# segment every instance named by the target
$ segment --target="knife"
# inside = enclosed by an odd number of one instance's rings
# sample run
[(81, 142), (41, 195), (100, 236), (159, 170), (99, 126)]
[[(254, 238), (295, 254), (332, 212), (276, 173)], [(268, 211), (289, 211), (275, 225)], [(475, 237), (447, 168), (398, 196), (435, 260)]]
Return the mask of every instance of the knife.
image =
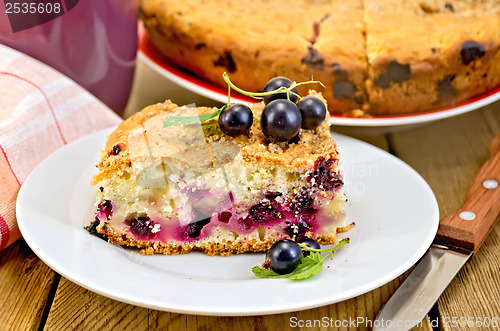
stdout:
[(448, 285), (468, 259), (477, 252), (492, 229), (500, 213), (500, 134), (492, 142), (490, 146), (491, 157), (481, 168), (473, 180), (467, 195), (466, 201), (459, 210), (441, 219), (439, 225), (437, 233), (432, 245), (414, 269), (381, 310), (373, 324), (373, 331), (386, 330), (408, 330), (418, 325), (423, 319)]

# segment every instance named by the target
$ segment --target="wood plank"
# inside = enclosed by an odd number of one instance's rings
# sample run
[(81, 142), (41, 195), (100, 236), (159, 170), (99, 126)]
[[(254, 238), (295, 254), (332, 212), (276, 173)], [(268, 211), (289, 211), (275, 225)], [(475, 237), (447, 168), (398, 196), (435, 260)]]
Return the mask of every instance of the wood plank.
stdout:
[[(235, 317), (202, 316), (181, 314), (159, 311), (135, 306), (113, 300), (87, 290), (67, 280), (62, 278), (44, 330), (60, 330), (64, 329), (79, 330), (109, 330), (122, 329), (145, 330), (171, 330), (175, 331), (190, 330), (216, 330), (220, 329), (237, 330), (312, 330), (306, 325), (317, 325), (311, 329), (319, 329), (319, 326), (334, 326), (338, 323), (345, 323), (348, 327), (344, 330), (369, 330), (381, 305), (386, 301), (406, 276), (401, 276), (388, 284), (366, 294), (343, 302), (319, 308), (290, 313), (261, 316)], [(432, 330), (428, 325), (428, 319), (423, 326), (414, 330)], [(294, 329), (293, 325), (305, 325)], [(349, 321), (354, 321), (363, 318), (355, 324)]]
[(175, 103), (179, 105), (194, 104), (200, 106), (217, 107), (221, 107), (221, 103), (202, 96), (199, 94), (192, 92), (177, 84), (167, 79), (161, 74), (158, 71), (154, 70), (141, 59), (138, 58), (136, 65), (133, 84), (131, 89), (130, 98), (122, 116), (126, 118), (146, 107), (146, 106), (160, 102), (164, 102), (166, 98), (170, 98)]
[[(500, 213), (500, 189), (488, 189), (483, 186), (484, 180), (493, 180), (498, 184), (500, 181), (500, 149), (497, 149), (482, 166), (474, 178), (469, 188), (466, 200), (458, 210), (441, 219), (439, 225), (436, 240), (447, 243), (472, 249), (476, 253), (487, 237), (495, 224)], [(465, 211), (475, 213), (475, 221), (466, 221), (462, 219), (461, 213)], [(500, 140), (500, 134), (493, 141)]]
[[(442, 217), (458, 209), (463, 202), (473, 177), (488, 157), (488, 146), (492, 138), (500, 132), (500, 103), (498, 102), (483, 109), (406, 132), (391, 134), (390, 140), (397, 155), (417, 170), (427, 181), (436, 195), (440, 208), (440, 213)], [(442, 326), (446, 319), (468, 317), (478, 318), (491, 317), (500, 317), (500, 296), (498, 284), (500, 280), (500, 227), (498, 223), (477, 255), (465, 265), (438, 301), (441, 330), (465, 330), (471, 328), (466, 326), (454, 328)]]
[[(443, 294), (439, 300), (440, 321), (443, 330), (493, 329), (494, 324), (488, 328), (477, 324), (481, 321), (496, 319), (496, 328), (500, 327), (500, 290), (499, 286), (500, 280), (500, 223), (497, 224), (485, 243), (474, 257), (466, 263), (464, 267)], [(459, 326), (454, 327), (454, 318), (458, 319)], [(471, 318), (469, 327), (466, 324), (468, 318)], [(462, 318), (466, 319), (461, 321)]]
[(352, 137), (357, 139), (371, 144), (388, 152), (389, 147), (385, 132), (380, 130), (375, 130), (371, 128), (356, 128), (337, 126), (331, 126), (331, 132), (338, 133)]
[(58, 278), (57, 274), (41, 261), (31, 250), (24, 240), (20, 240), (0, 253), (0, 301), (2, 304), (2, 309), (0, 309), (0, 329), (5, 330), (37, 330), (42, 320), (43, 313), (48, 300), (51, 288)]
[(500, 130), (499, 126), (500, 102), (481, 110), (476, 111), (403, 132), (395, 133), (390, 135), (390, 141), (396, 155), (405, 161), (424, 177), (434, 191), (439, 204), (441, 218), (459, 208), (464, 200), (472, 179), (480, 167), (488, 158), (488, 146), (491, 140)]
[[(370, 330), (374, 320), (381, 306), (390, 296), (406, 276), (402, 276), (388, 284), (366, 294), (339, 303), (313, 309), (289, 313), (250, 317), (230, 317), (194, 316), (163, 312), (158, 312), (158, 320), (161, 322), (154, 325), (171, 330), (177, 330), (178, 325), (164, 322), (180, 320), (180, 325), (191, 326), (185, 330), (201, 329), (206, 330), (218, 329), (239, 330), (316, 330), (328, 328), (347, 330)], [(421, 326), (414, 330), (431, 330), (427, 317)]]
[(112, 329), (121, 330), (144, 330), (148, 329), (149, 309), (138, 307), (110, 299), (83, 288), (71, 282), (63, 277), (60, 282), (46, 322), (44, 330), (108, 330)]
[[(500, 223), (497, 223), (492, 232), (476, 255), (467, 263), (441, 297), (438, 303), (440, 307), (440, 321), (443, 330), (495, 329), (500, 326), (500, 289), (498, 285), (500, 281)], [(488, 129), (485, 133), (487, 140), (500, 132), (500, 101), (484, 109), (480, 114)], [(488, 157), (486, 153), (487, 142), (477, 148), (483, 150), (484, 158)], [(452, 318), (458, 318), (458, 327), (454, 327)], [(459, 302), (467, 302), (467, 305), (460, 305)], [(489, 325), (480, 324), (488, 321)]]

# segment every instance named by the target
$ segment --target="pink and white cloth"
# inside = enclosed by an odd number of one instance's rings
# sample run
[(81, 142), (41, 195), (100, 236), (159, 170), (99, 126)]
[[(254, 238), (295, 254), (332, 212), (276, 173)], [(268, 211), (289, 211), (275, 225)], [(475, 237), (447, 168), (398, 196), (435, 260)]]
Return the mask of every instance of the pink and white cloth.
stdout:
[[(0, 251), (22, 237), (16, 222), (15, 210), (17, 194), (21, 185), (32, 169), (51, 153), (74, 140), (91, 133), (118, 124), (122, 119), (80, 86), (60, 73), (36, 60), (0, 44)], [(40, 196), (46, 192), (39, 192)]]

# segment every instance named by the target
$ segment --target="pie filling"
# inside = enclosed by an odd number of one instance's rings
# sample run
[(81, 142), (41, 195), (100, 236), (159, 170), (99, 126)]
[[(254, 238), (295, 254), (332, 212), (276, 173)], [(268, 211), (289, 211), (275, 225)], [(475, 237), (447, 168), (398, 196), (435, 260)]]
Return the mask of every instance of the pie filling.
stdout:
[(135, 195), (133, 200), (126, 200), (124, 195), (119, 197), (119, 192), (127, 191), (126, 186), (115, 190), (109, 195), (110, 187), (103, 187), (98, 198), (95, 222), (89, 227), (94, 229), (94, 233), (106, 226), (140, 241), (165, 244), (174, 242), (189, 243), (216, 238), (228, 241), (246, 240), (247, 237), (282, 239), (291, 238), (298, 240), (305, 236), (319, 236), (325, 233), (333, 233), (343, 224), (345, 197), (343, 193), (343, 181), (337, 171), (337, 160), (326, 161), (321, 156), (315, 163), (314, 169), (294, 181), (295, 187), (291, 188), (278, 183), (258, 184), (270, 190), (250, 190), (243, 195), (233, 186), (218, 187), (208, 185), (209, 181), (195, 181), (196, 186), (178, 185), (174, 194), (172, 189), (162, 188), (149, 189)]

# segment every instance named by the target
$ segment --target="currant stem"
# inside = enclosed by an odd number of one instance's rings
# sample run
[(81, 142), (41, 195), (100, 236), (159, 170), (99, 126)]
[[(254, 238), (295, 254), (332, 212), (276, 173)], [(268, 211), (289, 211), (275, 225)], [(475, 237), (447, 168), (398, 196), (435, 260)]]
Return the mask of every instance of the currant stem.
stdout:
[(339, 241), (333, 246), (329, 248), (321, 249), (316, 249), (308, 247), (307, 245), (302, 243), (298, 243), (299, 246), (304, 249), (308, 251), (319, 252), (330, 252), (330, 253), (335, 251), (342, 246), (348, 243), (349, 243), (350, 239), (348, 238), (344, 238)]
[(349, 243), (350, 239), (348, 238), (344, 238), (338, 242), (332, 247), (330, 252), (325, 255), (322, 260), (323, 262), (330, 254), (330, 257), (333, 261), (333, 253), (341, 247), (346, 244)]
[(324, 88), (326, 89), (326, 86), (320, 81), (316, 81), (312, 80), (310, 81), (297, 83), (293, 82), (290, 87), (290, 89), (293, 89), (294, 87), (302, 85), (315, 83), (320, 85)]
[[(260, 99), (265, 96), (275, 94), (282, 93), (284, 92), (288, 94), (286, 95), (292, 94), (298, 97), (299, 100), (303, 99), (298, 94), (291, 91), (293, 87), (297, 86), (297, 84), (294, 86), (293, 84), (288, 88), (282, 86), (282, 87), (273, 91), (265, 92), (250, 92), (243, 90), (239, 88), (230, 81), (229, 77), (225, 71), (222, 76), (225, 81), (228, 85), (231, 88), (242, 94), (256, 99)], [(306, 84), (309, 82), (304, 82), (299, 84), (302, 84), (300, 85)]]

